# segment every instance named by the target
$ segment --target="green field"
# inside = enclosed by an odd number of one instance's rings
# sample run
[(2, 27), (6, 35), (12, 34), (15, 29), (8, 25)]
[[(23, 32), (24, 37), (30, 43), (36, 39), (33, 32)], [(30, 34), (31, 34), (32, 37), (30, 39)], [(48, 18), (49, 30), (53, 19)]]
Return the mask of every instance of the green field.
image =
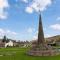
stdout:
[(56, 56), (47, 56), (49, 57), (45, 56), (47, 57), (41, 57), (43, 56), (39, 57), (29, 56), (26, 54), (27, 48), (0, 48), (0, 60), (60, 60), (60, 55)]

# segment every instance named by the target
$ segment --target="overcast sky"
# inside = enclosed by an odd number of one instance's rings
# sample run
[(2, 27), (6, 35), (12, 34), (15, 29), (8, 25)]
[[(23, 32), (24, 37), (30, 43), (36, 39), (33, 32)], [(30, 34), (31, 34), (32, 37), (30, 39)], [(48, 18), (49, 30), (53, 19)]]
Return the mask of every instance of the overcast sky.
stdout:
[(43, 26), (44, 34), (45, 37), (49, 37), (57, 35), (60, 35), (60, 0), (0, 0), (0, 38), (1, 38), (5, 35), (9, 38), (19, 40), (29, 40), (29, 41), (33, 39), (37, 39), (38, 32), (38, 28), (39, 14), (39, 9), (41, 11), (42, 19)]

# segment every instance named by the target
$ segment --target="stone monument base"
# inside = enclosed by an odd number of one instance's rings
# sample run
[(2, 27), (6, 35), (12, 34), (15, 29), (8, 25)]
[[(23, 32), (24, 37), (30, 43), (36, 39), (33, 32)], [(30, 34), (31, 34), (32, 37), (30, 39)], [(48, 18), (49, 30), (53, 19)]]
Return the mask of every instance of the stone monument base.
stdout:
[(58, 50), (52, 49), (49, 47), (50, 48), (46, 48), (46, 46), (42, 46), (40, 47), (34, 47), (29, 51), (27, 53), (28, 55), (35, 56), (52, 56), (60, 54), (59, 53), (59, 52), (56, 51)]
[(28, 52), (28, 55), (37, 56), (51, 56), (58, 55), (58, 53), (56, 51), (52, 50), (45, 50), (41, 51), (43, 50), (39, 51), (32, 51), (32, 50)]

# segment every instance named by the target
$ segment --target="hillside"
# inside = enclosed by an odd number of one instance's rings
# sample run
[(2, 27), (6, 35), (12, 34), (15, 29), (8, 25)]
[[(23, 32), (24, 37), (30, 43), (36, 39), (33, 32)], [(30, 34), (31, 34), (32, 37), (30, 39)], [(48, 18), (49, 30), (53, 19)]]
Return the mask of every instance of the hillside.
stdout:
[(50, 37), (45, 39), (46, 41), (51, 42), (56, 41), (60, 41), (60, 35), (55, 35), (57, 36)]

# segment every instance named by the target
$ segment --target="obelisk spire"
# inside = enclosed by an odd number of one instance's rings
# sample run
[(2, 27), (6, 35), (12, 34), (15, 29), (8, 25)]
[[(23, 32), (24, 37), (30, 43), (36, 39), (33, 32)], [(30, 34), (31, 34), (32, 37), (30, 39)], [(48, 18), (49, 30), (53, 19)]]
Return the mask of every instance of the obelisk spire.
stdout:
[(42, 21), (41, 12), (39, 12), (39, 25), (38, 36), (38, 45), (45, 43), (44, 42), (44, 35), (43, 30)]

